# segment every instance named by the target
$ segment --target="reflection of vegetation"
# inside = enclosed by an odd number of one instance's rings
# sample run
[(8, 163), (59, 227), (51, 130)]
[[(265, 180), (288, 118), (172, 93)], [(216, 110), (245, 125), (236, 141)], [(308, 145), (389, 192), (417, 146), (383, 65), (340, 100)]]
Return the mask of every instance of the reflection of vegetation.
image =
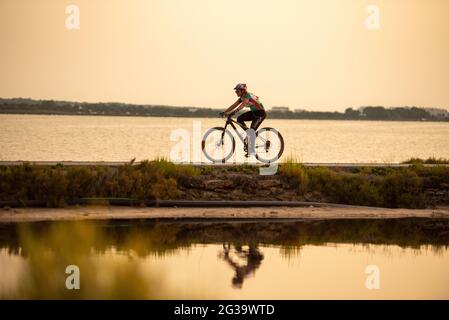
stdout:
[[(221, 243), (231, 243), (237, 246), (252, 245), (274, 245), (287, 248), (313, 244), (318, 245), (328, 243), (379, 244), (396, 245), (417, 248), (422, 245), (449, 246), (449, 219), (411, 218), (402, 219), (365, 219), (361, 220), (349, 219), (283, 222), (272, 222), (192, 223), (187, 222), (167, 223), (160, 223), (149, 221), (131, 221), (127, 222), (105, 221), (98, 221), (93, 225), (89, 225), (86, 229), (92, 237), (91, 233), (100, 234), (90, 240), (92, 247), (98, 252), (103, 253), (113, 247), (120, 252), (133, 252), (135, 256), (143, 257), (149, 255), (162, 255), (174, 253), (177, 249), (189, 247), (193, 244)], [(54, 230), (73, 223), (66, 222), (54, 223), (48, 222), (27, 224), (9, 225), (0, 224), (0, 248), (7, 248), (12, 252), (21, 252), (24, 256), (29, 255), (26, 247), (19, 251), (21, 236), (20, 231), (29, 231), (37, 239), (44, 238)]]
[(426, 167), (419, 165), (398, 168), (386, 167), (374, 167), (354, 168), (352, 172), (334, 170), (324, 167), (315, 167), (307, 168), (295, 163), (288, 162), (280, 166), (280, 174), (301, 194), (305, 192), (318, 192), (330, 202), (358, 205), (385, 207), (423, 208), (427, 205), (426, 190), (431, 188), (447, 190), (449, 183), (449, 167)]
[[(45, 228), (45, 233), (31, 225), (19, 225), (19, 242), (23, 253), (27, 258), (28, 272), (21, 283), (17, 294), (17, 298), (62, 299), (121, 299), (152, 298), (163, 289), (162, 284), (153, 271), (143, 267), (142, 260), (127, 256), (119, 256), (110, 254), (110, 243), (104, 233), (100, 232), (94, 225), (86, 223), (52, 223)], [(80, 273), (80, 290), (69, 290), (64, 286), (67, 275), (65, 272), (67, 265), (75, 265), (79, 267)], [(92, 251), (99, 247), (103, 249), (102, 254)], [(138, 247), (139, 242), (133, 242), (133, 247)], [(103, 261), (99, 263), (100, 255)]]

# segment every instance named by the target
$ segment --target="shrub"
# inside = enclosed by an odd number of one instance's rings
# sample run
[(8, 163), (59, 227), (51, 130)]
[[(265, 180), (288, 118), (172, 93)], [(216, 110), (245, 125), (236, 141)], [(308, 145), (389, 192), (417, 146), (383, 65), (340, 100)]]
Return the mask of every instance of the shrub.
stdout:
[(318, 191), (324, 194), (330, 194), (334, 189), (333, 183), (337, 178), (337, 174), (333, 171), (326, 167), (313, 167), (307, 169), (309, 180), (309, 189)]
[(298, 193), (303, 194), (308, 189), (309, 178), (303, 165), (299, 163), (295, 163), (291, 161), (286, 162), (281, 164), (279, 172), (281, 176), (282, 176), (287, 180), (289, 184), (296, 188)]
[(417, 208), (421, 208), (425, 207), (425, 198), (420, 177), (413, 171), (409, 169), (404, 169), (387, 175), (382, 182), (381, 188), (381, 192), (383, 199), (383, 205), (387, 207), (400, 208), (398, 207)]
[(174, 199), (179, 196), (178, 181), (185, 181), (199, 174), (199, 170), (193, 166), (185, 165), (176, 165), (164, 159), (158, 159), (154, 161), (145, 161), (137, 165), (132, 161), (116, 168), (98, 166), (94, 167), (66, 167), (59, 165), (48, 167), (38, 167), (26, 163), (21, 166), (0, 167), (0, 200), (26, 201), (31, 200), (43, 201), (48, 207), (60, 207), (65, 205), (68, 200), (90, 197), (111, 197), (141, 199)]
[(426, 167), (420, 164), (412, 166), (411, 168), (418, 176), (422, 178), (423, 187), (428, 188), (434, 188), (449, 189), (449, 167), (442, 166)]
[(381, 200), (378, 189), (375, 183), (373, 182), (367, 177), (355, 175), (345, 175), (341, 176), (337, 176), (335, 180), (332, 182), (333, 190), (327, 190), (331, 193), (330, 195), (334, 202), (357, 205), (377, 206), (381, 204)]

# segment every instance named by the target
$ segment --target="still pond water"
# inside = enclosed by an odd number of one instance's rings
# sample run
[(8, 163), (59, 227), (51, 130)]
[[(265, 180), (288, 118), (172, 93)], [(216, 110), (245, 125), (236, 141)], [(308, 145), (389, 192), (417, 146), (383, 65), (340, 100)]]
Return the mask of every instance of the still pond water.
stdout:
[[(0, 298), (115, 298), (158, 299), (166, 298), (185, 299), (425, 299), (449, 299), (449, 240), (447, 222), (418, 219), (387, 220), (354, 220), (253, 223), (247, 222), (201, 224), (193, 222), (171, 223), (158, 223), (146, 221), (98, 222), (67, 222), (0, 225)], [(77, 265), (80, 271), (80, 290), (66, 290), (65, 285), (67, 275), (65, 271), (68, 265)], [(442, 224), (446, 231), (439, 233)]]

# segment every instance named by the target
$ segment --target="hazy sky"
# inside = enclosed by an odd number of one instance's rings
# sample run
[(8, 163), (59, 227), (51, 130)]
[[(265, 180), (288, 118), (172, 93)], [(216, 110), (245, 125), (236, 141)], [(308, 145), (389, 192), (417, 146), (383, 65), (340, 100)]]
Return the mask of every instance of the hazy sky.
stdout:
[[(313, 110), (339, 110), (366, 105), (440, 107), (449, 109), (449, 0), (443, 0), (148, 0), (0, 0), (0, 98), (19, 97), (97, 102), (118, 102), (208, 107), (228, 107), (236, 98), (232, 88), (238, 82), (246, 82), (267, 106), (280, 105)], [(80, 10), (80, 30), (66, 29), (66, 7), (70, 4), (78, 5)], [(380, 8), (380, 30), (368, 30), (364, 22), (369, 15), (366, 10), (371, 3)]]

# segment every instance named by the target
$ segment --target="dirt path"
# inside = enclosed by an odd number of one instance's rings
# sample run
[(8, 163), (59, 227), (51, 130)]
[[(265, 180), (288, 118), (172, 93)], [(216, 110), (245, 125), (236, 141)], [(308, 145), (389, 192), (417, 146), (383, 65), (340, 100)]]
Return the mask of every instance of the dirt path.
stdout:
[(80, 207), (56, 208), (38, 208), (0, 209), (0, 223), (69, 220), (93, 220), (116, 219), (157, 219), (166, 218), (171, 219), (187, 218), (207, 220), (212, 219), (315, 219), (381, 219), (415, 217), (440, 218), (449, 218), (449, 208), (429, 209), (390, 209), (382, 208), (354, 207), (337, 208), (333, 207), (298, 207), (294, 208), (280, 207), (248, 208), (166, 208), (102, 206), (80, 206)]
[[(24, 161), (18, 160), (20, 161), (0, 161), (0, 166), (12, 166), (16, 165), (19, 166), (28, 163), (38, 166), (53, 166), (59, 164), (66, 166), (104, 166), (115, 167), (129, 164), (129, 161)], [(306, 163), (308, 162), (302, 164), (306, 167), (328, 167), (332, 168), (355, 167), (410, 167), (414, 164), (402, 163), (375, 163), (377, 162), (369, 163)], [(180, 163), (202, 167), (202, 166), (229, 167), (239, 165), (244, 165), (246, 164), (256, 166), (260, 166), (263, 164), (258, 162), (254, 163), (247, 163), (243, 162), (239, 163), (233, 163), (215, 164), (199, 162)], [(426, 167), (443, 166), (449, 166), (449, 164), (427, 164), (421, 164)], [(135, 161), (134, 164), (138, 165), (141, 161)]]

